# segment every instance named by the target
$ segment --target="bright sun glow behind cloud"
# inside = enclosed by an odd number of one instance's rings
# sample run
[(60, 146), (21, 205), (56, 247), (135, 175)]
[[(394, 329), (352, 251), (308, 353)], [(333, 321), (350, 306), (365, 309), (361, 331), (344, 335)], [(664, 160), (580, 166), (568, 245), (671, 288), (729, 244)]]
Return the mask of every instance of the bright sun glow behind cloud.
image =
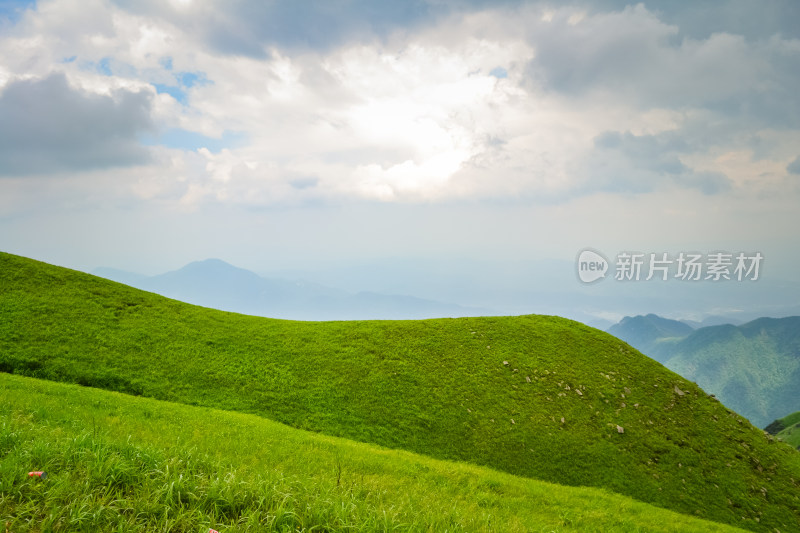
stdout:
[[(712, 9), (674, 5), (657, 10), (646, 4), (576, 2), (557, 6), (534, 1), (468, 8), (445, 2), (400, 3), (374, 2), (368, 11), (358, 2), (306, 3), (281, 2), (41, 0), (0, 25), (0, 117), (4, 119), (0, 149), (0, 220), (17, 220), (41, 209), (68, 217), (95, 208), (119, 215), (209, 216), (232, 212), (258, 226), (262, 212), (362, 207), (483, 206), (503, 221), (509, 204), (530, 210), (524, 223), (515, 220), (483, 234), (517, 235), (507, 228), (532, 223), (546, 227), (550, 255), (571, 255), (572, 245), (586, 245), (584, 230), (600, 237), (626, 234), (676, 241), (671, 226), (708, 241), (704, 231), (720, 236), (782, 233), (795, 226), (800, 144), (800, 42), (795, 28), (767, 7), (718, 4)], [(625, 213), (658, 213), (659, 224), (624, 219)], [(707, 211), (723, 217), (706, 225)]]

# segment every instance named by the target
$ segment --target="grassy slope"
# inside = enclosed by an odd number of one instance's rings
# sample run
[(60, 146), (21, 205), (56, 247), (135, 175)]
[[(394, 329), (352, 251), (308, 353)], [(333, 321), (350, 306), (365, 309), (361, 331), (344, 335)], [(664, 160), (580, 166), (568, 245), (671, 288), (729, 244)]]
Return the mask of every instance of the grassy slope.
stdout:
[[(348, 531), (582, 531), (723, 532), (740, 530), (668, 511), (598, 489), (564, 487), (466, 464), (449, 462), (297, 430), (255, 416), (187, 406), (75, 386), (5, 375), (0, 377), (0, 523), (9, 523), (9, 531), (206, 531), (212, 527), (223, 532), (301, 530)], [(41, 469), (50, 475), (44, 480), (27, 478), (26, 472)]]
[(800, 406), (800, 390), (797, 386), (800, 375), (800, 316), (778, 319), (762, 318), (740, 326), (727, 325), (704, 328), (696, 331), (684, 339), (673, 343), (664, 343), (656, 348), (655, 356), (671, 369), (700, 384), (707, 390), (716, 392), (721, 401), (731, 408), (746, 416), (757, 426), (764, 427), (771, 421), (787, 412), (795, 410)]
[(6, 371), (131, 391), (162, 399), (255, 413), (298, 427), (449, 459), (468, 461), (520, 475), (566, 484), (603, 487), (659, 506), (757, 530), (799, 530), (800, 455), (785, 444), (776, 443), (698, 389), (611, 336), (565, 319), (541, 316), (452, 319), (422, 321), (302, 323), (228, 314), (187, 305), (79, 273), (4, 254), (0, 256), (0, 367)]
[(781, 431), (777, 436), (777, 438), (795, 447), (796, 448), (800, 449), (800, 423), (796, 423)]
[(765, 430), (774, 435), (779, 439), (799, 449), (800, 449), (800, 411), (799, 411), (772, 422)]
[(800, 423), (795, 423), (781, 431), (777, 436), (781, 440), (795, 447), (796, 448), (800, 449)]

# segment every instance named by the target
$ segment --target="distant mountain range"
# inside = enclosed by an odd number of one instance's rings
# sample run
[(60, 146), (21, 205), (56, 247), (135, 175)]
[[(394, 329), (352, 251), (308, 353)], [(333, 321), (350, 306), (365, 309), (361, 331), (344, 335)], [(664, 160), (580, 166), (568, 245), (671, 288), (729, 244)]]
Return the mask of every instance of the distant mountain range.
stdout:
[(147, 276), (110, 268), (93, 269), (92, 274), (137, 288), (196, 305), (257, 316), (301, 320), (414, 319), (471, 316), (492, 313), (485, 309), (468, 307), (408, 296), (365, 292), (353, 293), (313, 283), (276, 278), (262, 277), (250, 271), (236, 267), (218, 259), (210, 259), (191, 263), (178, 270), (154, 276)]
[(800, 409), (800, 317), (774, 318), (760, 318), (741, 325), (726, 324), (695, 329), (684, 322), (651, 315), (627, 317), (607, 330), (677, 373), (695, 382), (708, 392), (716, 395), (725, 405), (748, 418), (755, 425), (763, 427), (782, 416)]
[(643, 353), (652, 356), (657, 345), (667, 340), (681, 339), (689, 335), (694, 331), (694, 327), (685, 322), (661, 317), (654, 314), (649, 314), (645, 316), (625, 317), (618, 323), (610, 327), (606, 331), (623, 340)]

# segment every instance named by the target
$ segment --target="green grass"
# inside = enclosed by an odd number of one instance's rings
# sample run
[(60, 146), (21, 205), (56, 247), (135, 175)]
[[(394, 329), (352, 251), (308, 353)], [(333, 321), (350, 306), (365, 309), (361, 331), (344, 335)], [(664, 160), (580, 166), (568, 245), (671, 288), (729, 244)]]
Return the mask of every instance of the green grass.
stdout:
[(784, 417), (779, 420), (785, 427), (788, 427), (800, 423), (800, 411), (793, 413)]
[(787, 443), (796, 448), (800, 449), (800, 410), (775, 421), (766, 429), (780, 440)]
[(779, 433), (776, 437), (784, 442), (785, 442), (796, 448), (800, 449), (800, 423), (796, 423), (787, 427)]
[(790, 447), (775, 441), (680, 377), (611, 336), (570, 320), (543, 316), (472, 318), (416, 321), (294, 322), (224, 313), (180, 303), (88, 275), (0, 253), (0, 371), (123, 391), (170, 401), (252, 413), (296, 427), (444, 459), (469, 462), (518, 475), (567, 485), (600, 487), (668, 509), (758, 531), (800, 531), (800, 455)]
[[(207, 532), (210, 527), (222, 531), (447, 531), (722, 532), (741, 530), (671, 512), (598, 489), (564, 487), (461, 463), (448, 462), (298, 430), (250, 415), (168, 403), (75, 386), (5, 375), (0, 377), (0, 525), (7, 524), (10, 532), (43, 531)], [(44, 480), (28, 478), (29, 470), (44, 470), (49, 476)]]

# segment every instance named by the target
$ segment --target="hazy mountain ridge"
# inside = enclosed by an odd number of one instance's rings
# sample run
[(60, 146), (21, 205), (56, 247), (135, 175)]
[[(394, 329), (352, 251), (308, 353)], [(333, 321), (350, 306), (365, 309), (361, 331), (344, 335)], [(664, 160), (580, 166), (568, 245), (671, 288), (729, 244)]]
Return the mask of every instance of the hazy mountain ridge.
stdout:
[[(645, 317), (629, 317), (607, 330), (686, 378), (695, 381), (708, 392), (715, 394), (726, 405), (746, 417), (760, 428), (788, 412), (796, 411), (800, 406), (800, 317), (772, 318), (764, 317), (739, 325), (727, 324), (700, 328), (682, 336), (674, 336), (680, 329), (679, 322), (652, 315)], [(669, 323), (674, 329), (654, 327)]]
[(644, 353), (651, 354), (656, 344), (665, 339), (684, 338), (693, 332), (694, 328), (684, 322), (665, 318), (652, 314), (644, 316), (626, 317), (605, 331), (627, 342)]
[(469, 307), (410, 296), (378, 293), (369, 291), (354, 293), (310, 282), (260, 276), (254, 272), (231, 265), (219, 259), (209, 259), (190, 263), (177, 270), (154, 276), (144, 276), (111, 268), (98, 268), (91, 272), (96, 275), (185, 302), (221, 310), (266, 317), (302, 320), (408, 319), (467, 316), (493, 313), (486, 309)]
[[(248, 269), (264, 279), (324, 287), (348, 298), (363, 292), (384, 295), (389, 302), (393, 296), (405, 296), (447, 305), (445, 309), (435, 308), (430, 312), (374, 316), (358, 302), (331, 304), (327, 297), (316, 305), (333, 305), (332, 310), (322, 314), (297, 306), (301, 310), (285, 317), (302, 319), (423, 318), (430, 316), (455, 316), (544, 314), (562, 316), (606, 331), (625, 315), (654, 313), (661, 316), (690, 317), (682, 321), (696, 328), (725, 323), (740, 324), (764, 316), (785, 316), (800, 315), (800, 307), (797, 303), (800, 287), (798, 283), (763, 280), (755, 284), (685, 284), (657, 281), (624, 283), (609, 279), (598, 284), (584, 285), (577, 279), (572, 261), (544, 259), (506, 261), (490, 256), (480, 259), (461, 257), (436, 258), (420, 257), (390, 257), (369, 261), (355, 259), (337, 264), (307, 264), (296, 268), (270, 267), (269, 262), (249, 264)], [(103, 269), (94, 269), (91, 273), (136, 286), (117, 272), (108, 276)], [(337, 315), (333, 311), (350, 307), (360, 312)], [(741, 301), (754, 302), (745, 309), (741, 309)]]

